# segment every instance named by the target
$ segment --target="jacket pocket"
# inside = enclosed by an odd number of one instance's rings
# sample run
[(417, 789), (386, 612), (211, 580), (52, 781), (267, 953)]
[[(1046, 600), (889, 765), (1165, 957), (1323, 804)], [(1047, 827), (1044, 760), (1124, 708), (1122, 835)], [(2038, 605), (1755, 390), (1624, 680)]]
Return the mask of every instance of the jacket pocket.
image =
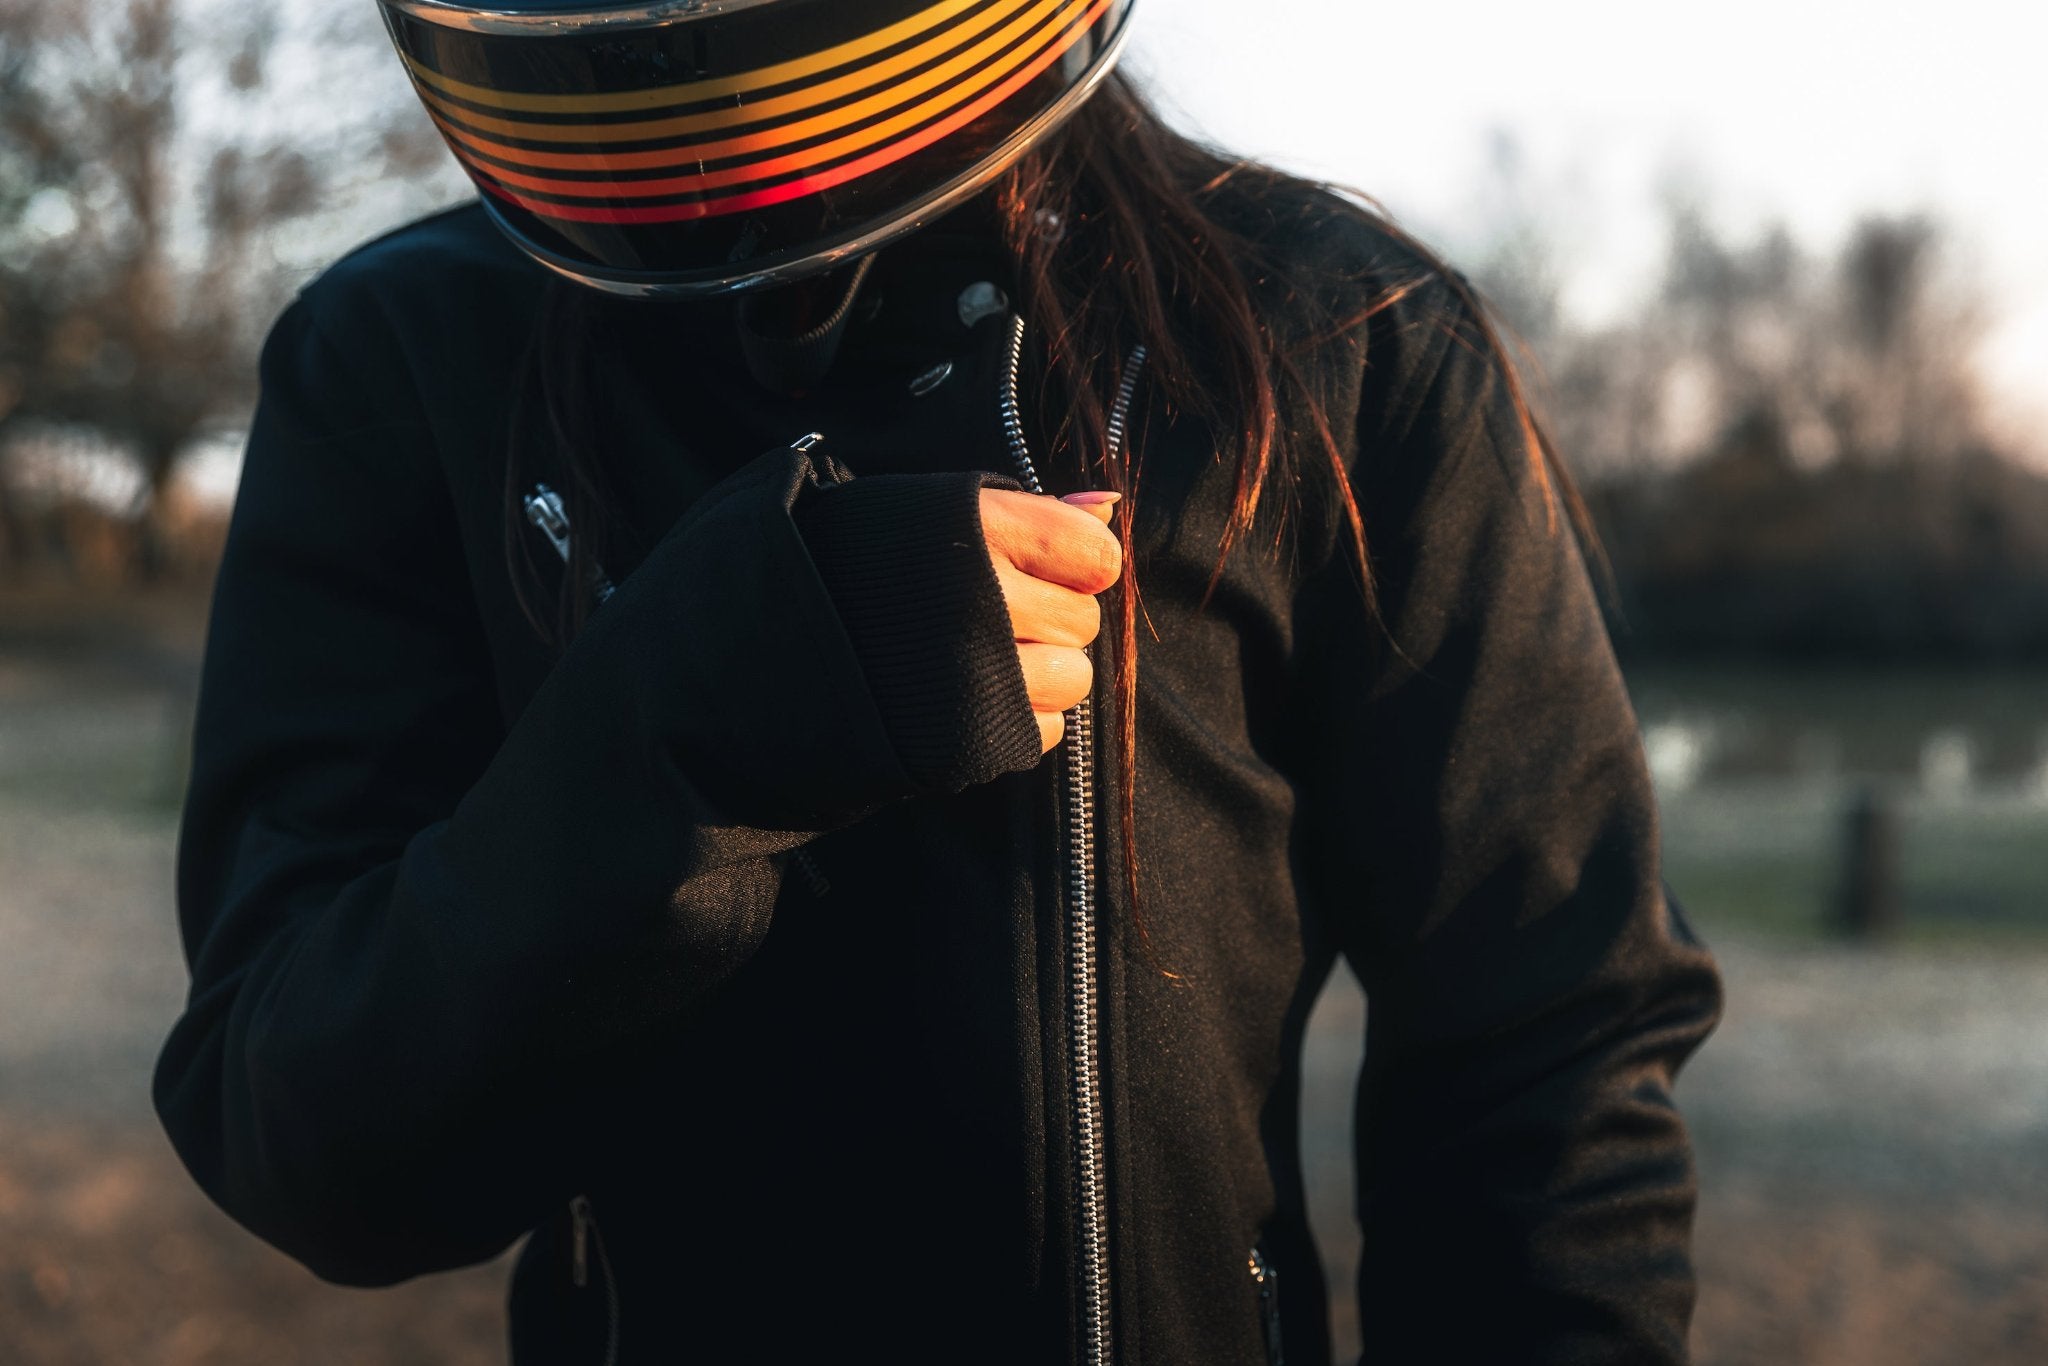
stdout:
[(1279, 1271), (1267, 1256), (1261, 1244), (1255, 1244), (1249, 1253), (1248, 1268), (1256, 1289), (1260, 1324), (1268, 1366), (1285, 1366), (1279, 1302)]

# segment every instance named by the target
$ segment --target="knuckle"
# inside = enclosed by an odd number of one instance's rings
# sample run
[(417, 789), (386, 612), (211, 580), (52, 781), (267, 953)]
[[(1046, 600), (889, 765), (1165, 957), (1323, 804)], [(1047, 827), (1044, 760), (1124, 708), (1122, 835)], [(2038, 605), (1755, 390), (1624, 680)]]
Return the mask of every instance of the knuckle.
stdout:
[(1105, 588), (1116, 582), (1121, 575), (1122, 565), (1122, 553), (1120, 544), (1111, 536), (1105, 534), (1095, 536), (1098, 573)]
[(1079, 649), (1062, 649), (1055, 671), (1055, 683), (1059, 690), (1062, 710), (1074, 706), (1087, 697), (1092, 688), (1093, 678), (1092, 664), (1086, 652)]
[(997, 584), (1012, 624), (1013, 632), (1019, 639), (1028, 638), (1027, 629), (1035, 587), (1029, 577), (1001, 559), (995, 564)]
[(1028, 695), (1035, 709), (1065, 711), (1089, 695), (1093, 681), (1092, 664), (1084, 649), (1027, 642), (1018, 646)]
[(1019, 638), (1072, 647), (1085, 647), (1096, 637), (1100, 628), (1100, 607), (1093, 596), (1063, 586), (1041, 583), (1029, 621), (1018, 630)]
[(1074, 608), (1075, 617), (1074, 630), (1081, 644), (1085, 645), (1093, 642), (1100, 633), (1102, 616), (1101, 605), (1094, 596), (1081, 595)]
[(1115, 543), (1098, 527), (1064, 528), (1058, 548), (1059, 562), (1066, 567), (1074, 587), (1090, 594), (1101, 591), (1115, 581), (1120, 560), (1120, 553)]
[(1066, 529), (1058, 525), (1041, 520), (1032, 527), (1031, 552), (1034, 564), (1040, 566), (1060, 566), (1068, 563), (1069, 548)]
[(1035, 709), (1043, 709), (1048, 703), (1051, 680), (1046, 659), (1041, 648), (1034, 643), (1020, 642), (1018, 652), (1027, 694)]
[(1007, 490), (983, 488), (980, 493), (980, 509), (983, 537), (992, 552), (1006, 557), (1017, 541), (1018, 511), (1014, 500), (1021, 496)]
[[(984, 527), (993, 554), (1003, 554), (1026, 574), (1089, 594), (1098, 593), (1119, 581), (1123, 556), (1116, 534), (1085, 512), (1041, 495), (1010, 495), (1026, 500), (1021, 506), (1009, 505), (997, 521)], [(985, 499), (995, 492), (984, 490)]]

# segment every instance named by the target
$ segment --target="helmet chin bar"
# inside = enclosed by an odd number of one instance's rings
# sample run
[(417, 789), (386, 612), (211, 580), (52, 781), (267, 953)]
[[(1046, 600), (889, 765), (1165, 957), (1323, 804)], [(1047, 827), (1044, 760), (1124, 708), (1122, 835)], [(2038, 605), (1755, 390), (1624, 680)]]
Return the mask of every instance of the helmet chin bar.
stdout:
[(478, 188), (491, 219), (539, 265), (584, 285), (623, 296), (690, 298), (742, 292), (827, 272), (933, 220), (980, 191), (1075, 112), (1113, 68), (1127, 37), (1132, 0), (675, 0), (662, 4), (577, 10), (475, 9), (428, 0), (382, 0), (386, 24), (430, 117)]

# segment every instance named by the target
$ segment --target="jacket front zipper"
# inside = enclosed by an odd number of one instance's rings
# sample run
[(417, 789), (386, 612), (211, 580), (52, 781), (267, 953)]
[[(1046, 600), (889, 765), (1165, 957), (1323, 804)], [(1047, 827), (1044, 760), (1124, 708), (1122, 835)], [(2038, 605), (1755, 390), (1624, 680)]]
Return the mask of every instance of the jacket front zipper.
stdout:
[[(1109, 1366), (1111, 1355), (1105, 1126), (1100, 1060), (1093, 865), (1094, 821), (1092, 699), (1083, 697), (1068, 714), (1062, 746), (1066, 793), (1067, 866), (1067, 918), (1065, 928), (1068, 1007), (1066, 1019), (1074, 1152), (1077, 1253), (1083, 1356), (1085, 1366)], [(1017, 387), (1026, 327), (1023, 317), (1013, 314), (1000, 391), (1000, 419), (1020, 481), (1030, 492), (1044, 494), (1023, 428)], [(1113, 461), (1120, 453), (1139, 376), (1148, 354), (1143, 344), (1133, 347), (1124, 364), (1105, 433), (1106, 456)], [(566, 564), (570, 558), (570, 529), (561, 498), (545, 485), (538, 485), (525, 500), (526, 513)], [(574, 1278), (579, 1287), (587, 1282), (589, 1244), (596, 1231), (587, 1199), (579, 1196), (571, 1206)], [(616, 1287), (604, 1263), (608, 1316), (607, 1364), (618, 1348)], [(592, 566), (593, 588), (601, 604), (614, 589), (599, 567)], [(823, 881), (801, 848), (792, 856), (816, 884)], [(810, 454), (821, 438), (811, 433), (791, 448)]]
[[(1094, 744), (1091, 698), (1082, 698), (1067, 716), (1062, 747), (1066, 786), (1068, 916), (1065, 927), (1068, 1007), (1066, 1020), (1074, 1153), (1078, 1275), (1084, 1364), (1108, 1366), (1111, 1354), (1104, 1104), (1100, 1071), (1093, 862), (1093, 780)], [(1024, 318), (1013, 314), (1000, 394), (1000, 417), (1020, 480), (1033, 494), (1046, 492), (1038, 479), (1023, 429), (1017, 389), (1025, 334)], [(1105, 437), (1107, 457), (1113, 460), (1120, 451), (1133, 395), (1147, 352), (1141, 344), (1126, 359)]]

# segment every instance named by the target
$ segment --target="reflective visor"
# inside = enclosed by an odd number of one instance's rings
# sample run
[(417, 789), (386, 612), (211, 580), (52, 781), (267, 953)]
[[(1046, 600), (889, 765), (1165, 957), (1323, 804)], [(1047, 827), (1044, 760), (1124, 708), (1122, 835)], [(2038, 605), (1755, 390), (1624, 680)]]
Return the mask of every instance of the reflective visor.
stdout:
[(427, 111), (502, 228), (541, 263), (590, 284), (620, 292), (677, 295), (714, 293), (799, 277), (879, 246), (974, 193), (1073, 110), (1113, 65), (1133, 0), (674, 0), (644, 7), (521, 11), (505, 0), (486, 10), (418, 0), (381, 0), (387, 26)]

